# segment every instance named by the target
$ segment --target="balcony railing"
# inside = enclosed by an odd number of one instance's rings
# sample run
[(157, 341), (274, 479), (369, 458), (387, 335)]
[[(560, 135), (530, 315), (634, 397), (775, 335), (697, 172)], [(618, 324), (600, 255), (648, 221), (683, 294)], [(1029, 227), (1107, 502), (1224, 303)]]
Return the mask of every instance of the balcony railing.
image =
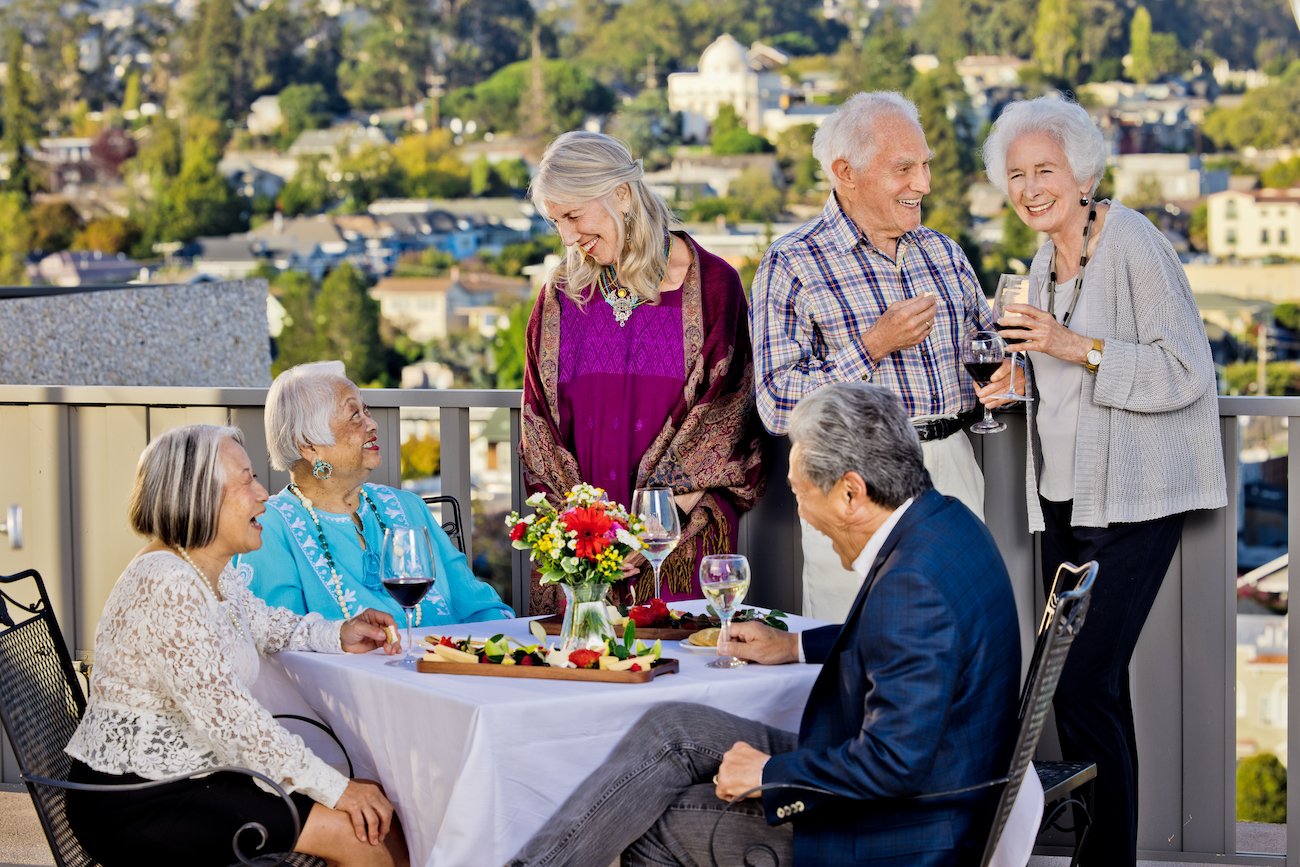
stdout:
[[(1141, 760), (1141, 858), (1190, 863), (1277, 864), (1280, 857), (1237, 853), (1235, 810), (1235, 579), (1238, 520), (1238, 417), (1300, 417), (1300, 398), (1220, 398), (1220, 410), (1229, 495), (1227, 509), (1192, 515), (1134, 657), (1132, 683)], [(24, 548), (14, 551), (0, 535), (0, 574), (36, 566), (46, 575), (70, 644), (78, 654), (91, 651), (96, 620), (114, 580), (142, 542), (126, 526), (126, 502), (138, 455), (150, 438), (169, 428), (191, 422), (230, 423), (243, 429), (255, 468), (273, 492), (287, 483), (287, 475), (270, 470), (263, 434), (264, 389), (0, 386), (0, 516), (13, 503), (24, 509)], [(372, 481), (398, 485), (402, 416), (437, 414), (441, 443), (442, 491), (471, 502), (471, 412), (509, 409), (511, 455), (520, 436), (518, 391), (369, 390), (365, 396), (375, 412), (386, 460)], [(1042, 604), (1034, 542), (1027, 530), (1024, 502), (1024, 419), (1011, 415), (1009, 432), (981, 438), (974, 444), (986, 478), (986, 517), (1013, 578), (1026, 651)], [(752, 601), (798, 611), (800, 600), (799, 527), (786, 479), (786, 449), (776, 443), (763, 501), (741, 524), (740, 548), (756, 563)], [(526, 601), (527, 562), (514, 553), (507, 595), (518, 610)], [(511, 463), (511, 504), (518, 509), (523, 497), (517, 460)], [(1287, 515), (1288, 550), (1300, 550), (1300, 519)], [(1300, 755), (1300, 725), (1288, 725), (1288, 755)], [(1287, 827), (1287, 849), (1300, 853), (1299, 821)], [(1288, 429), (1289, 454), (1300, 454), (1300, 424)], [(1300, 502), (1300, 474), (1288, 474), (1290, 502)], [(1300, 720), (1299, 691), (1288, 699), (1288, 722)], [(1300, 816), (1299, 785), (1288, 796), (1289, 813)], [(0, 756), (4, 780), (15, 779), (12, 759)]]

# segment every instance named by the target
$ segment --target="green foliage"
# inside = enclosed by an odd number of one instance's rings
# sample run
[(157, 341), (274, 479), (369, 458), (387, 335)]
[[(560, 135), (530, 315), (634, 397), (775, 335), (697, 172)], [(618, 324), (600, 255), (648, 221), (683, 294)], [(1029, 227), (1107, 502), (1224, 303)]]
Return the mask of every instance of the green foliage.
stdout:
[(1147, 83), (1153, 80), (1156, 76), (1152, 55), (1152, 29), (1151, 16), (1145, 6), (1139, 6), (1135, 11), (1130, 23), (1130, 47), (1131, 65), (1129, 71), (1134, 81), (1141, 83)]
[[(476, 86), (452, 91), (443, 102), (444, 115), (476, 120), (481, 131), (514, 131), (520, 129), (519, 107), (531, 82), (530, 63), (526, 61), (509, 65)], [(579, 127), (588, 114), (608, 113), (614, 106), (613, 93), (574, 64), (561, 60), (547, 60), (542, 63), (544, 88), (542, 116), (546, 118), (546, 125), (542, 132), (551, 136)]]
[(434, 23), (432, 5), (414, 0), (376, 0), (368, 5), (372, 17), (364, 24), (346, 32), (345, 42), (337, 72), (340, 90), (352, 106), (368, 109), (409, 105), (424, 96), (427, 77), (432, 65), (433, 27)]
[(380, 319), (379, 304), (369, 295), (366, 277), (350, 263), (345, 262), (324, 278), (312, 308), (317, 358), (336, 358), (343, 361), (349, 378), (359, 385), (387, 384), (387, 351), (380, 337)]
[(1034, 50), (1033, 58), (1038, 67), (1048, 76), (1072, 83), (1077, 79), (1080, 67), (1082, 46), (1082, 26), (1075, 4), (1075, 0), (1040, 0), (1033, 41)]
[(720, 107), (712, 126), (711, 145), (712, 153), (716, 155), (731, 155), (770, 152), (775, 148), (761, 136), (749, 132), (742, 122), (732, 104), (725, 104)]
[(338, 198), (342, 200), (341, 209), (348, 213), (361, 213), (376, 199), (403, 194), (404, 173), (391, 148), (371, 144), (341, 158), (338, 165), (338, 172), (341, 177), (335, 186)]
[(327, 179), (319, 163), (314, 161), (300, 162), (298, 171), (280, 191), (277, 201), (278, 209), (286, 216), (297, 216), (303, 214), (321, 213), (332, 200), (331, 190)]
[(444, 277), (457, 262), (451, 254), (433, 248), (429, 248), (418, 253), (410, 252), (403, 254), (394, 270), (394, 277)]
[(757, 166), (752, 166), (743, 170), (739, 176), (728, 186), (728, 197), (737, 204), (741, 219), (763, 222), (770, 222), (776, 220), (784, 210), (785, 198), (784, 190), (774, 183), (769, 172)]
[(1300, 146), (1300, 76), (1300, 59), (1292, 62), (1282, 77), (1265, 86), (1249, 91), (1237, 107), (1214, 109), (1207, 117), (1203, 128), (1205, 133), (1219, 145), (1239, 150), (1251, 147), (1263, 149)]
[(470, 166), (470, 194), (475, 197), (491, 196), (499, 193), (498, 180), (493, 171), (491, 163), (486, 156), (481, 155)]
[(493, 355), (493, 341), (477, 331), (465, 331), (434, 340), (430, 344), (426, 359), (445, 365), (451, 371), (455, 388), (491, 389), (496, 387), (495, 362)]
[(1189, 218), (1188, 237), (1190, 246), (1197, 251), (1208, 251), (1208, 205), (1203, 201), (1194, 207)]
[(498, 255), (482, 255), (484, 263), (491, 272), (505, 276), (521, 276), (526, 266), (543, 262), (547, 255), (560, 253), (562, 245), (555, 234), (548, 234), (521, 242), (505, 245)]
[(48, 254), (68, 249), (78, 231), (82, 228), (82, 222), (75, 208), (66, 199), (57, 201), (39, 202), (31, 208), (31, 219), (34, 229), (32, 240), (33, 249)]
[(775, 144), (777, 154), (787, 178), (790, 188), (795, 194), (800, 195), (810, 192), (816, 187), (819, 179), (820, 167), (812, 152), (812, 139), (817, 127), (812, 124), (803, 124), (783, 131), (777, 137)]
[[(983, 260), (983, 269), (987, 274), (995, 275), (1026, 270), (1037, 249), (1037, 234), (1023, 223), (1012, 208), (1008, 207), (1003, 212), (1002, 221), (1003, 235), (1002, 242), (987, 253)], [(1016, 267), (1013, 263), (1019, 263), (1020, 267)]]
[(621, 105), (611, 119), (609, 132), (625, 141), (633, 154), (642, 158), (647, 168), (665, 165), (669, 160), (669, 148), (680, 141), (681, 124), (679, 115), (669, 110), (666, 93), (663, 89), (647, 89)]
[(403, 137), (392, 148), (393, 156), (404, 177), (405, 194), (418, 197), (443, 198), (457, 198), (468, 194), (471, 186), (470, 169), (455, 153), (451, 132), (438, 128), (426, 134), (417, 134)]
[(906, 93), (912, 84), (914, 73), (911, 63), (914, 47), (911, 33), (905, 29), (896, 10), (892, 6), (876, 16), (860, 45), (855, 45), (850, 41), (843, 42), (833, 61), (833, 66), (843, 84), (839, 96), (843, 98), (860, 91), (891, 90)]
[(32, 247), (33, 226), (27, 209), (27, 199), (21, 192), (5, 191), (0, 193), (0, 226), (6, 227), (0, 234), (0, 285), (25, 285), (28, 281), (25, 269), (25, 260), (28, 252)]
[(145, 236), (148, 241), (187, 241), (201, 235), (226, 235), (244, 228), (243, 204), (240, 198), (216, 169), (221, 156), (221, 143), (212, 133), (217, 124), (193, 122), (182, 148), (180, 170), (174, 179), (163, 178), (155, 189), (157, 197), (148, 213)]
[(495, 365), (496, 389), (519, 389), (523, 387), (526, 361), (526, 329), (532, 306), (528, 303), (520, 303), (511, 307), (507, 314), (507, 325), (496, 332), (492, 342), (492, 354)]
[(5, 55), (7, 74), (4, 91), (4, 135), (0, 148), (8, 157), (8, 179), (4, 187), (21, 195), (24, 201), (29, 200), (37, 185), (35, 173), (26, 150), (35, 141), (37, 121), (31, 100), (30, 86), (24, 53), (23, 34), (20, 28), (10, 25), (5, 35)]
[(1275, 755), (1267, 752), (1243, 759), (1238, 766), (1236, 781), (1236, 816), (1238, 821), (1259, 822), (1281, 824), (1287, 822), (1286, 801), (1287, 775), (1286, 769)]
[(531, 178), (529, 166), (523, 159), (508, 159), (498, 161), (493, 165), (493, 169), (500, 182), (506, 190), (524, 191), (528, 188)]
[(418, 437), (410, 437), (402, 441), (400, 448), (401, 462), (401, 480), (424, 479), (438, 475), (440, 471), (440, 440), (432, 435)]
[(441, 65), (450, 86), (455, 87), (474, 84), (486, 78), (498, 69), (527, 57), (535, 13), (532, 4), (526, 0), (461, 0), (454, 15), (447, 17), (442, 23), (452, 49)]
[(330, 121), (329, 104), (329, 96), (324, 87), (317, 83), (289, 85), (278, 93), (279, 107), (283, 121), (280, 143), (283, 148), (288, 148), (304, 130), (324, 128)]
[[(189, 52), (194, 60), (187, 71), (189, 79), (187, 105), (188, 111), (223, 122), (234, 121), (242, 117), (247, 108), (248, 100), (241, 59), (242, 37), (241, 21), (235, 0), (202, 0), (198, 13), (199, 26)], [(223, 125), (217, 129), (225, 142)]]
[(1300, 333), (1300, 305), (1292, 302), (1285, 302), (1276, 305), (1273, 310), (1273, 319), (1277, 325), (1290, 331)]
[(969, 186), (968, 175), (973, 169), (973, 157), (968, 143), (964, 142), (949, 114), (950, 101), (965, 97), (958, 78), (955, 85), (937, 70), (931, 74), (917, 77), (910, 93), (919, 110), (931, 151), (931, 190), (924, 200), (924, 224), (958, 241), (969, 232), (970, 214), (965, 195)]
[(113, 216), (106, 216), (91, 220), (74, 236), (69, 248), (78, 251), (98, 251), (108, 254), (125, 253), (131, 250), (139, 241), (142, 235), (141, 227), (129, 217)]
[[(1300, 363), (1289, 361), (1267, 362), (1265, 369), (1265, 393), (1269, 395), (1300, 395)], [(1225, 371), (1225, 383), (1228, 394), (1237, 394), (1252, 395), (1258, 393), (1258, 362), (1248, 361), (1228, 364)]]
[(1283, 189), (1300, 186), (1300, 156), (1294, 156), (1289, 159), (1277, 162), (1265, 169), (1260, 176), (1261, 185), (1267, 188)]
[(313, 35), (311, 16), (296, 11), (288, 0), (273, 0), (264, 6), (253, 5), (243, 21), (241, 36), (241, 60), (243, 68), (242, 76), (250, 97), (262, 94), (280, 92), (294, 81), (312, 81), (310, 77), (300, 78), (303, 45)]

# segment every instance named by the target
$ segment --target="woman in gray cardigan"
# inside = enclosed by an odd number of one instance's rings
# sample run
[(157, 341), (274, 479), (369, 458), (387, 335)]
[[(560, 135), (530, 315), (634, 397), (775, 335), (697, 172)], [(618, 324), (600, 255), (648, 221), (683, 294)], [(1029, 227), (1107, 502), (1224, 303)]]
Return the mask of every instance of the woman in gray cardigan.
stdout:
[[(1086, 627), (1074, 644), (1063, 672), (1055, 704), (1064, 758), (1097, 761), (1096, 808), (1081, 863), (1107, 866), (1136, 864), (1137, 757), (1127, 671), (1133, 650), (1177, 545), (1186, 512), (1225, 506), (1226, 488), (1218, 425), (1215, 372), (1204, 327), (1185, 275), (1171, 245), (1143, 214), (1093, 196), (1104, 169), (1106, 149), (1100, 132), (1084, 110), (1073, 102), (1047, 97), (1012, 104), (998, 117), (983, 148), (986, 170), (1027, 226), (1048, 235), (1030, 270), (1032, 305), (1010, 305), (1000, 324), (1031, 360), (1035, 401), (1028, 403), (1027, 495), (1030, 530), (1040, 531), (1045, 589), (1062, 561), (1100, 563)], [(979, 390), (982, 401), (993, 406), (1006, 387), (1005, 379)]]

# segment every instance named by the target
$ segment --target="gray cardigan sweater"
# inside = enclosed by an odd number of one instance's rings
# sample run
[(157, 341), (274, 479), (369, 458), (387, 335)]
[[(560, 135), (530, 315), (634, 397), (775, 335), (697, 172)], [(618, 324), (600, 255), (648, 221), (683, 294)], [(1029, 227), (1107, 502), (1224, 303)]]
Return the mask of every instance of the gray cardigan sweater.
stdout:
[[(1142, 214), (1112, 202), (1094, 255), (1086, 267), (1082, 291), (1091, 295), (1089, 335), (1106, 342), (1098, 373), (1083, 380), (1078, 423), (1072, 525), (1091, 527), (1148, 520), (1192, 510), (1226, 506), (1226, 484), (1218, 420), (1215, 371), (1204, 327), (1181, 264), (1167, 239)], [(1035, 422), (1034, 403), (1030, 403), (1026, 491), (1030, 531), (1044, 529), (1036, 476), (1041, 460)], [(1036, 286), (1047, 281), (1053, 247), (1050, 241), (1039, 250), (1031, 267), (1031, 279)]]

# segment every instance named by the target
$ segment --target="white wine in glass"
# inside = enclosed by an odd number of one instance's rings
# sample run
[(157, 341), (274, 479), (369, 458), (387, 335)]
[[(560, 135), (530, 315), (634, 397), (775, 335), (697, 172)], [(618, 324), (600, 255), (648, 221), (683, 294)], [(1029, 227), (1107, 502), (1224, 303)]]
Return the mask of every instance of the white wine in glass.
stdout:
[(730, 622), (748, 590), (750, 583), (750, 568), (746, 557), (738, 554), (708, 555), (702, 559), (699, 574), (702, 591), (720, 618), (721, 626), (718, 648), (719, 657), (707, 664), (712, 668), (736, 668), (746, 665), (745, 661), (722, 653), (722, 647), (730, 640)]
[[(1000, 276), (994, 303), (994, 311), (995, 321), (1010, 315), (1005, 310), (1010, 304), (1030, 304), (1030, 281), (1028, 275), (1005, 273)], [(1001, 399), (1028, 403), (1034, 399), (1027, 394), (1020, 394), (1015, 391), (1015, 369), (1022, 364), (1021, 354), (1015, 348), (1022, 340), (1014, 338), (1004, 338), (1012, 358), (1012, 374), (1010, 378), (1007, 393), (997, 396)], [(1012, 326), (1005, 326), (995, 323), (995, 328), (999, 331)]]
[(633, 495), (631, 508), (644, 522), (645, 528), (640, 537), (643, 546), (642, 553), (652, 566), (654, 581), (654, 598), (661, 598), (660, 569), (664, 561), (677, 546), (680, 540), (681, 530), (677, 506), (671, 489), (666, 487), (637, 488)]

